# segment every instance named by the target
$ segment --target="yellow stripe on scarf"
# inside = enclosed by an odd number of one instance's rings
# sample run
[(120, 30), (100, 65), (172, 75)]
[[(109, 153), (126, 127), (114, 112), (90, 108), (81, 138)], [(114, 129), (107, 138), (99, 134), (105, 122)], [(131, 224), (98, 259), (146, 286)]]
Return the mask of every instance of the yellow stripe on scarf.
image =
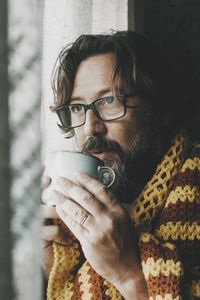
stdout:
[(186, 172), (185, 171), (188, 167), (190, 170), (194, 170), (196, 167), (200, 172), (200, 159), (196, 157), (192, 159), (187, 159), (184, 165), (183, 164), (182, 172)]
[(195, 201), (199, 204), (200, 202), (200, 192), (198, 187), (196, 186), (195, 186), (192, 188), (188, 185), (183, 186), (185, 187), (177, 186), (175, 190), (171, 191), (171, 192), (167, 200), (165, 207), (166, 209), (169, 205), (170, 204), (176, 204), (179, 199), (181, 202), (185, 202), (187, 200), (191, 203)]
[(186, 239), (190, 240), (194, 240), (195, 238), (200, 239), (200, 225), (197, 224), (197, 222), (193, 222), (191, 225), (190, 222), (185, 222), (183, 226), (181, 222), (182, 221), (179, 221), (175, 223), (177, 224), (173, 224), (173, 222), (169, 222), (165, 225), (161, 225), (155, 232), (158, 237), (162, 237), (164, 240), (168, 240), (169, 238), (173, 240), (178, 240), (179, 238), (182, 240), (186, 240)]
[(87, 261), (86, 261), (78, 272), (79, 276), (80, 275), (78, 280), (80, 284), (80, 291), (84, 292), (83, 293), (81, 297), (82, 300), (88, 300), (92, 299), (93, 295), (93, 294), (89, 292), (90, 288), (92, 288), (92, 284), (90, 282), (91, 275), (88, 272), (90, 269), (91, 268)]
[(149, 300), (182, 300), (182, 297), (181, 296), (177, 296), (175, 299), (171, 294), (166, 294), (165, 297), (160, 296), (162, 295), (157, 295), (156, 298), (150, 297)]
[(170, 274), (171, 273), (176, 276), (181, 276), (183, 273), (182, 265), (180, 261), (179, 261), (175, 263), (172, 259), (166, 260), (166, 262), (161, 258), (155, 261), (156, 260), (152, 257), (151, 257), (149, 258), (148, 258), (146, 264), (143, 260), (142, 262), (143, 272), (145, 276), (146, 280), (148, 280), (150, 274), (154, 277), (159, 276), (159, 273), (161, 273), (166, 276), (169, 276)]

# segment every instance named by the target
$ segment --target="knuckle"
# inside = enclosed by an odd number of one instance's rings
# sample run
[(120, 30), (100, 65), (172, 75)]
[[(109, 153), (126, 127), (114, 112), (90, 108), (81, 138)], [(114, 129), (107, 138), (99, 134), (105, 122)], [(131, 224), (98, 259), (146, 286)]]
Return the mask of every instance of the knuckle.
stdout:
[(82, 173), (81, 175), (87, 185), (89, 183), (91, 179), (87, 173)]
[(89, 194), (84, 194), (82, 199), (84, 203), (88, 205), (89, 204), (93, 203), (94, 199), (93, 195)]
[(106, 231), (108, 232), (112, 232), (115, 227), (116, 227), (117, 223), (116, 219), (112, 217), (109, 217), (106, 222)]
[(115, 213), (120, 221), (121, 220), (127, 219), (127, 217), (126, 213), (122, 207), (116, 207), (116, 209)]
[(114, 195), (110, 193), (110, 198), (109, 196), (110, 201), (108, 202), (110, 202), (110, 206), (112, 206), (114, 208), (118, 209), (119, 207), (119, 203)]
[(108, 190), (106, 186), (102, 184), (98, 186), (97, 189), (97, 194), (101, 195), (102, 194), (108, 194)]
[(67, 180), (64, 185), (65, 190), (68, 191), (70, 189), (74, 189), (74, 183), (68, 179)]
[(72, 220), (70, 221), (72, 226), (75, 228), (77, 228), (78, 225), (76, 221), (74, 220)]
[(115, 231), (121, 227), (121, 224), (124, 224), (124, 215), (123, 211), (118, 211), (117, 213), (113, 214), (111, 214), (106, 218), (105, 223), (105, 227), (104, 227), (106, 232), (110, 232), (110, 233), (114, 231)]
[(82, 209), (77, 208), (74, 212), (74, 215), (75, 219), (81, 220), (85, 215), (85, 214)]
[(103, 244), (105, 239), (105, 235), (103, 231), (101, 232), (99, 232), (95, 234), (92, 234), (90, 237), (90, 241), (91, 245), (96, 246), (100, 244)]

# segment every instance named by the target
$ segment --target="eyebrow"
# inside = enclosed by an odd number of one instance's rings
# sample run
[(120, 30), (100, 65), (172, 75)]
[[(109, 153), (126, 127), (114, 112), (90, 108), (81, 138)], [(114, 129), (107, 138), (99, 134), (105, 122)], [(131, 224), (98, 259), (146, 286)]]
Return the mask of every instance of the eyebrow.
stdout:
[[(99, 98), (106, 94), (106, 93), (111, 92), (112, 92), (112, 90), (109, 86), (108, 88), (105, 88), (101, 90), (94, 94), (94, 100)], [(81, 97), (71, 97), (70, 100), (70, 102), (79, 100), (83, 100), (85, 98)]]

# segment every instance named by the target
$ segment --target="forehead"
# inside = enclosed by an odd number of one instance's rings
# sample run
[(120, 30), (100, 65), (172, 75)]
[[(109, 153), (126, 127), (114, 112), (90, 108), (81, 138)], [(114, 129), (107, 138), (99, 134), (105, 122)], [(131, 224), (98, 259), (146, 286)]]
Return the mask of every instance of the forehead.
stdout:
[(85, 93), (95, 93), (102, 89), (112, 89), (112, 85), (113, 75), (115, 67), (115, 60), (113, 54), (110, 53), (106, 54), (102, 54), (90, 57), (81, 62), (78, 67), (77, 72), (75, 78), (74, 85), (72, 93), (72, 97), (80, 96)]

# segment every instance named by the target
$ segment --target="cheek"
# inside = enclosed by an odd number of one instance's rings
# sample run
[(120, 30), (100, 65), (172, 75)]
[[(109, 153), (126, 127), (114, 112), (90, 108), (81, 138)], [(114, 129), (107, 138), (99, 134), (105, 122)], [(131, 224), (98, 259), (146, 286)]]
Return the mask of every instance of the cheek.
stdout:
[(82, 130), (81, 129), (80, 127), (79, 129), (75, 129), (74, 132), (75, 132), (75, 136), (78, 147), (82, 147), (80, 146), (85, 142), (84, 139), (84, 135)]
[(119, 125), (117, 124), (108, 130), (108, 138), (115, 141), (120, 145), (123, 150), (125, 150), (129, 147), (130, 141), (130, 139), (134, 136), (134, 132), (133, 125), (128, 122), (121, 122)]
[(122, 148), (122, 149), (126, 151), (132, 144), (133, 139), (139, 134), (144, 125), (144, 115), (139, 115), (137, 114), (133, 116), (133, 114), (128, 115), (127, 113), (127, 117), (128, 118), (119, 120), (119, 122), (109, 128), (109, 138), (119, 143)]

